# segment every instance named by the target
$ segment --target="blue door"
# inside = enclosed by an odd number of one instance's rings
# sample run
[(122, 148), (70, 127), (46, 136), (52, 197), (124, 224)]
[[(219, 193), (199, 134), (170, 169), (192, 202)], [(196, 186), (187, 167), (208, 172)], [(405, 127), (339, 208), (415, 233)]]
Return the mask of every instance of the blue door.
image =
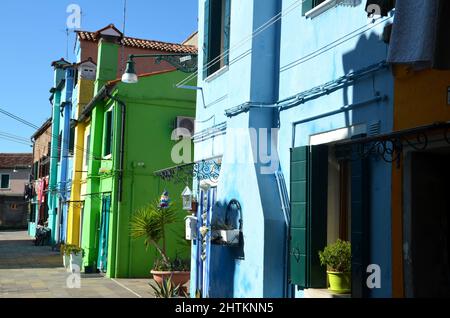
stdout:
[(107, 269), (108, 245), (109, 222), (109, 218), (111, 203), (111, 195), (105, 195), (102, 199), (102, 206), (100, 227), (100, 231), (98, 253), (97, 267), (101, 272), (106, 273)]
[(208, 231), (204, 238), (199, 230), (203, 227), (211, 228), (211, 216), (212, 208), (216, 202), (217, 188), (212, 188), (207, 191), (200, 191), (200, 195), (199, 208), (197, 214), (198, 221), (197, 234), (198, 239), (197, 250), (197, 275), (196, 290), (201, 291), (201, 295), (204, 299), (209, 297), (209, 276), (210, 254), (211, 235), (211, 231)]

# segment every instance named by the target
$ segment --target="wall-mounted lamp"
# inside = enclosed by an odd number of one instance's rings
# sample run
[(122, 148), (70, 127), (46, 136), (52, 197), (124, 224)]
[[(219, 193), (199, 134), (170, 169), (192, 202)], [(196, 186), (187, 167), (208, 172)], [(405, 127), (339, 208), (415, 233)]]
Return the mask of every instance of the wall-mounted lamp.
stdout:
[(138, 77), (135, 71), (135, 63), (132, 56), (130, 56), (127, 62), (126, 68), (125, 72), (122, 77), (122, 82), (130, 84), (134, 84), (138, 82)]
[(125, 72), (122, 77), (122, 82), (130, 84), (137, 84), (139, 79), (136, 71), (135, 63), (134, 58), (154, 58), (157, 65), (162, 61), (166, 61), (178, 70), (187, 73), (194, 73), (197, 69), (197, 54), (181, 53), (183, 54), (145, 54), (135, 55), (131, 54), (128, 59)]

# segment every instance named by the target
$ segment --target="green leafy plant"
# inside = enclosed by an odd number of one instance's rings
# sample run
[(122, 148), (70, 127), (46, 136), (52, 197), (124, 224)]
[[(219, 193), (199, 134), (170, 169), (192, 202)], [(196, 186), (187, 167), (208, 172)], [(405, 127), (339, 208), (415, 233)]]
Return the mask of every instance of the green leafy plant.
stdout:
[(162, 259), (158, 259), (155, 261), (154, 268), (152, 268), (156, 271), (160, 271), (181, 272), (185, 272), (190, 270), (190, 260), (186, 259), (181, 259), (177, 257), (175, 259), (169, 260), (169, 263), (164, 262)]
[(156, 298), (167, 298), (186, 297), (186, 295), (183, 289), (180, 285), (175, 285), (173, 284), (171, 279), (169, 278), (164, 278), (162, 284), (155, 282), (155, 284), (149, 283), (149, 284), (153, 290)]
[(324, 251), (320, 251), (319, 254), (320, 261), (323, 266), (327, 266), (330, 271), (335, 272), (347, 273), (351, 271), (351, 243), (349, 242), (338, 239), (337, 242), (334, 243), (325, 247)]
[(177, 211), (173, 205), (174, 204), (169, 204), (169, 206), (164, 208), (160, 207), (159, 200), (155, 200), (153, 203), (148, 205), (143, 208), (139, 209), (133, 217), (130, 223), (130, 231), (131, 237), (135, 239), (144, 238), (146, 247), (152, 246), (157, 250), (161, 257), (158, 267), (162, 268), (161, 262), (169, 269), (173, 265), (167, 254), (166, 245), (167, 240), (166, 236), (167, 230), (167, 226), (178, 222)]
[(77, 255), (82, 254), (84, 257), (84, 250), (81, 248), (75, 245), (66, 244), (62, 244), (60, 247), (61, 256), (62, 255), (70, 256), (72, 254)]

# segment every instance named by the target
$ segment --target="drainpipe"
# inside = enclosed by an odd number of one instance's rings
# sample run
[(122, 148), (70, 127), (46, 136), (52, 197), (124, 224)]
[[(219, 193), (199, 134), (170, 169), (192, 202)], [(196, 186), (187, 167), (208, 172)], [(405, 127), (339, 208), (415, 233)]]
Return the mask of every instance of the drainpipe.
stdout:
[(126, 103), (114, 96), (108, 91), (106, 94), (107, 97), (116, 102), (121, 106), (121, 120), (120, 143), (119, 168), (118, 189), (118, 198), (117, 217), (114, 223), (116, 236), (113, 250), (115, 251), (114, 260), (114, 270), (112, 276), (117, 277), (116, 273), (117, 273), (116, 257), (119, 253), (119, 244), (116, 243), (120, 240), (119, 226), (118, 226), (120, 219), (120, 209), (119, 205), (122, 201), (123, 187), (123, 179), (124, 163), (125, 133), (126, 108)]

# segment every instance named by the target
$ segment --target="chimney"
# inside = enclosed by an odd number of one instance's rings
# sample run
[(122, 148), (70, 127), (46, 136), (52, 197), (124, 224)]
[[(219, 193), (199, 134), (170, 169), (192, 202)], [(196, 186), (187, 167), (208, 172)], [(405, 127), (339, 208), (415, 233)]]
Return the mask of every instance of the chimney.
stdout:
[(97, 37), (99, 38), (98, 47), (98, 52), (97, 71), (95, 84), (94, 95), (98, 93), (101, 88), (109, 81), (115, 80), (117, 77), (119, 54), (119, 50), (120, 42), (122, 35), (120, 32), (116, 32), (117, 29), (112, 25), (104, 29), (97, 32)]

